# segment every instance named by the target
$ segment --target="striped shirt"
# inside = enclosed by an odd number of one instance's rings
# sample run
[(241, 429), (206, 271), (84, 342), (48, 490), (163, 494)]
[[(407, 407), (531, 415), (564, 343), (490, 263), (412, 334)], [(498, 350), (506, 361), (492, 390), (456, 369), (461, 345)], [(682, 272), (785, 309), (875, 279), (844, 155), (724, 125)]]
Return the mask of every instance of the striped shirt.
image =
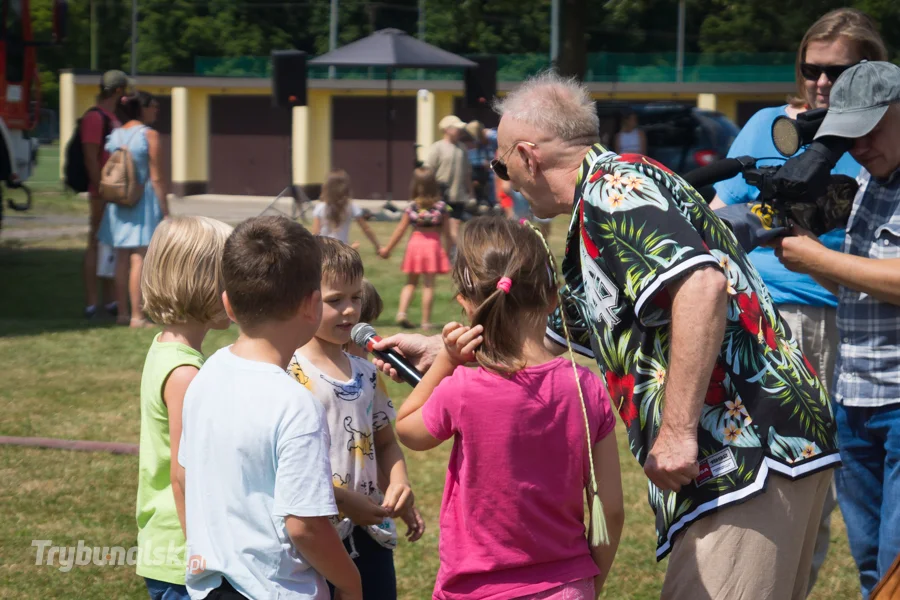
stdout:
[[(841, 286), (838, 297), (837, 321), (840, 337), (833, 396), (835, 401), (849, 406), (876, 407), (900, 403), (900, 306), (880, 301), (865, 293)], [(900, 170), (895, 171), (886, 181), (880, 182), (863, 170), (859, 176), (860, 185), (849, 220), (843, 249), (845, 253), (872, 259), (900, 259)]]

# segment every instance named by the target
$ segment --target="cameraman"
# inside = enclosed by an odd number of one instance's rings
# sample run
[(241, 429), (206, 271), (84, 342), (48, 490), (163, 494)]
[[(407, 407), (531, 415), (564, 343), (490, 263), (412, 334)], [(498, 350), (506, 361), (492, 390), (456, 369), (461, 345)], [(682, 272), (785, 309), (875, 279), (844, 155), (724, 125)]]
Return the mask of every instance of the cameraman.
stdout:
[(841, 252), (829, 248), (807, 231), (795, 228), (794, 235), (776, 241), (776, 256), (791, 271), (809, 274), (838, 297), (837, 322), (840, 338), (833, 398), (843, 468), (836, 471), (838, 498), (847, 528), (851, 551), (859, 570), (863, 597), (867, 597), (900, 552), (900, 353), (900, 67), (886, 62), (866, 62), (845, 71), (831, 90), (831, 105), (816, 137), (835, 136), (857, 140), (850, 153), (864, 167)]
[[(862, 60), (886, 60), (887, 53), (873, 21), (862, 12), (847, 7), (827, 13), (812, 25), (803, 37), (798, 51), (796, 72), (797, 94), (790, 104), (761, 110), (748, 121), (730, 148), (729, 157), (748, 155), (761, 158), (779, 156), (772, 139), (772, 125), (776, 118), (786, 115), (792, 118), (807, 110), (828, 107), (831, 87), (839, 73)], [(838, 339), (835, 318), (837, 299), (808, 276), (787, 271), (777, 260), (771, 248), (757, 248), (749, 256), (770, 291), (780, 313), (787, 323), (804, 353), (812, 362), (826, 389), (831, 387)], [(715, 185), (717, 195), (710, 205), (714, 209), (729, 205), (756, 201), (760, 190), (748, 184), (740, 174), (733, 178)], [(830, 515), (835, 505), (835, 495), (833, 487), (826, 500), (816, 544), (809, 584), (810, 591), (828, 551)], [(861, 167), (849, 154), (844, 154), (832, 173), (856, 177)], [(839, 250), (844, 238), (844, 230), (836, 230), (822, 236), (821, 240), (830, 249)], [(758, 165), (777, 164), (781, 162), (760, 160)]]

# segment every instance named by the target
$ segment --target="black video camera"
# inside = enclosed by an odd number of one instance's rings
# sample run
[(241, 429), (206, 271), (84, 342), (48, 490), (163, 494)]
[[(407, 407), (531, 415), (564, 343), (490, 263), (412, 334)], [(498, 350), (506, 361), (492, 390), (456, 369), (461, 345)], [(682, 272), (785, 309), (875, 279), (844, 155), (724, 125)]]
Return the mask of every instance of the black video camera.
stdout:
[[(772, 125), (772, 138), (776, 148), (787, 160), (780, 166), (756, 166), (757, 161), (763, 159), (746, 156), (730, 159), (724, 159), (686, 174), (683, 178), (695, 188), (704, 186), (742, 174), (747, 183), (760, 190), (758, 201), (745, 205), (737, 205), (716, 211), (718, 215), (732, 226), (745, 248), (763, 243), (767, 236), (753, 235), (748, 238), (738, 234), (736, 221), (747, 213), (754, 215), (764, 229), (773, 232), (771, 237), (790, 229), (793, 222), (817, 235), (846, 226), (858, 186), (856, 179), (843, 175), (832, 175), (831, 172), (842, 155), (852, 147), (854, 140), (832, 136), (826, 136), (814, 141), (815, 135), (828, 109), (816, 109), (800, 113), (795, 120), (785, 116), (778, 117)], [(801, 154), (794, 156), (804, 145), (807, 149)]]

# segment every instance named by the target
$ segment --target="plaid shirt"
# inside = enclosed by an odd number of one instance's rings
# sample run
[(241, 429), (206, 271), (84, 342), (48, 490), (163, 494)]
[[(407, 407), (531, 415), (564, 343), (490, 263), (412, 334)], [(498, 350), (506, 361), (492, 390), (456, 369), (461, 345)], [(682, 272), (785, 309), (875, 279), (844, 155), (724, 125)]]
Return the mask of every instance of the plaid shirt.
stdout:
[[(837, 321), (840, 337), (833, 396), (836, 401), (849, 406), (876, 407), (900, 403), (900, 306), (880, 301), (867, 294), (841, 286), (838, 298)], [(872, 259), (900, 259), (900, 170), (895, 171), (886, 181), (880, 182), (863, 170), (859, 176), (860, 186), (849, 221), (843, 249), (845, 253)]]

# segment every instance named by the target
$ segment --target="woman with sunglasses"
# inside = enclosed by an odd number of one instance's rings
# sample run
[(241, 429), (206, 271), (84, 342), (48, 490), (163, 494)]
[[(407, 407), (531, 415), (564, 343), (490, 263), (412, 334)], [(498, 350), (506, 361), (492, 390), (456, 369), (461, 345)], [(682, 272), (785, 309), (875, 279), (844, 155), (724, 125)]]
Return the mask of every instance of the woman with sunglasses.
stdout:
[[(813, 24), (803, 37), (798, 52), (796, 64), (797, 95), (787, 105), (760, 110), (745, 125), (731, 147), (728, 157), (749, 155), (757, 158), (774, 157), (757, 163), (777, 165), (783, 162), (772, 141), (772, 124), (777, 117), (786, 115), (792, 118), (807, 110), (828, 107), (831, 88), (842, 72), (863, 60), (882, 61), (887, 59), (887, 51), (872, 19), (857, 9), (843, 8), (828, 13)], [(776, 258), (771, 248), (758, 248), (749, 255), (767, 286), (780, 313), (792, 331), (804, 354), (811, 360), (824, 386), (830, 391), (837, 349), (838, 335), (835, 321), (837, 299), (808, 276), (788, 271)], [(714, 209), (733, 204), (750, 202), (757, 199), (759, 192), (740, 176), (715, 184), (716, 196), (710, 205)], [(827, 552), (830, 526), (830, 515), (836, 503), (834, 483), (826, 499), (816, 543), (809, 583), (811, 591)], [(841, 158), (831, 173), (856, 177), (861, 167), (848, 153)], [(829, 249), (840, 250), (846, 233), (842, 228), (823, 235), (820, 239)]]

